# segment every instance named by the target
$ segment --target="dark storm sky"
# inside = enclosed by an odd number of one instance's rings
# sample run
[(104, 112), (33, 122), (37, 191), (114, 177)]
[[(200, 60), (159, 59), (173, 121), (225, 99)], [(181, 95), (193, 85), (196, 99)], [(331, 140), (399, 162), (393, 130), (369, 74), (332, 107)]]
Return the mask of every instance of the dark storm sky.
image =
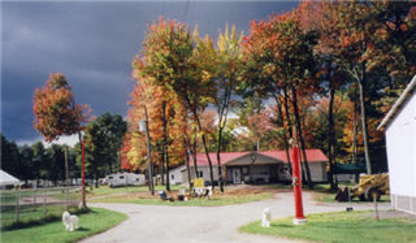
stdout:
[(193, 26), (197, 25), (201, 35), (216, 36), (219, 29), (224, 29), (225, 23), (236, 24), (238, 30), (248, 33), (250, 21), (254, 19), (266, 19), (269, 14), (290, 10), (298, 3), (294, 2), (265, 2), (261, 3), (245, 2), (192, 2), (126, 2), (122, 3), (110, 2), (82, 2), (40, 3), (10, 2), (2, 3), (2, 63), (1, 68), (2, 98), (2, 132), (7, 138), (18, 142), (40, 140), (40, 136), (33, 128), (32, 100), (34, 89), (43, 86), (50, 73), (57, 72), (64, 73), (72, 86), (77, 103), (89, 104), (96, 116), (108, 111), (126, 116), (128, 96), (134, 84), (130, 76), (132, 58), (139, 53), (147, 24), (158, 19), (159, 15), (184, 21)]

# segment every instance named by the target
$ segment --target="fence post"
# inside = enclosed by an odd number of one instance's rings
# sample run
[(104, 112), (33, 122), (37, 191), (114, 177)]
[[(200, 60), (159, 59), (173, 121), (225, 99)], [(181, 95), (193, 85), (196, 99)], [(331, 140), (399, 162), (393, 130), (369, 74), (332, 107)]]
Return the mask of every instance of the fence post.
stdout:
[(20, 193), (20, 186), (18, 186), (18, 189), (16, 193), (16, 223), (19, 223), (19, 209)]
[(46, 216), (46, 203), (47, 191), (48, 190), (44, 189), (43, 198), (43, 217), (45, 220)]

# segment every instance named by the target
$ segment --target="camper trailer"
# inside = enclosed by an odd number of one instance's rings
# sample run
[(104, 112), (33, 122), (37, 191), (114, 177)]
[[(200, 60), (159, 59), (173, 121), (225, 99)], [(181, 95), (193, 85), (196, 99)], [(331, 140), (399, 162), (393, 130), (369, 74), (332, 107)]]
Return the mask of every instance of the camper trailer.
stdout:
[(110, 187), (118, 187), (137, 186), (143, 185), (146, 183), (144, 174), (138, 174), (123, 172), (121, 173), (117, 173), (111, 174), (106, 177), (106, 181)]

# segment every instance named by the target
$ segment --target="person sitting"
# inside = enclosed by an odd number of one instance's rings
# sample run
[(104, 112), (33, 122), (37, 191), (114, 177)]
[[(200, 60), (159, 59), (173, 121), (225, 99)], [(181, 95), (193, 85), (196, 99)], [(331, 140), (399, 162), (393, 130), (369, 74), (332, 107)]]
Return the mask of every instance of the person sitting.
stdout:
[(158, 192), (160, 196), (163, 201), (174, 201), (174, 199), (166, 194), (166, 192), (162, 190), (161, 190)]

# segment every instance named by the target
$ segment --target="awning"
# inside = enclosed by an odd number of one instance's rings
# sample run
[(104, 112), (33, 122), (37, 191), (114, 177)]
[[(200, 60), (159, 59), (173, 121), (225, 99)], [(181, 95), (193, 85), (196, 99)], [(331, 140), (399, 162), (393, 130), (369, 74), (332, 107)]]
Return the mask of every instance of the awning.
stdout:
[(351, 163), (347, 164), (336, 164), (332, 165), (332, 168), (333, 174), (354, 174), (365, 173), (366, 171), (366, 167), (364, 163)]
[(9, 174), (2, 170), (0, 170), (0, 186), (14, 185), (18, 185), (23, 183), (18, 179)]

